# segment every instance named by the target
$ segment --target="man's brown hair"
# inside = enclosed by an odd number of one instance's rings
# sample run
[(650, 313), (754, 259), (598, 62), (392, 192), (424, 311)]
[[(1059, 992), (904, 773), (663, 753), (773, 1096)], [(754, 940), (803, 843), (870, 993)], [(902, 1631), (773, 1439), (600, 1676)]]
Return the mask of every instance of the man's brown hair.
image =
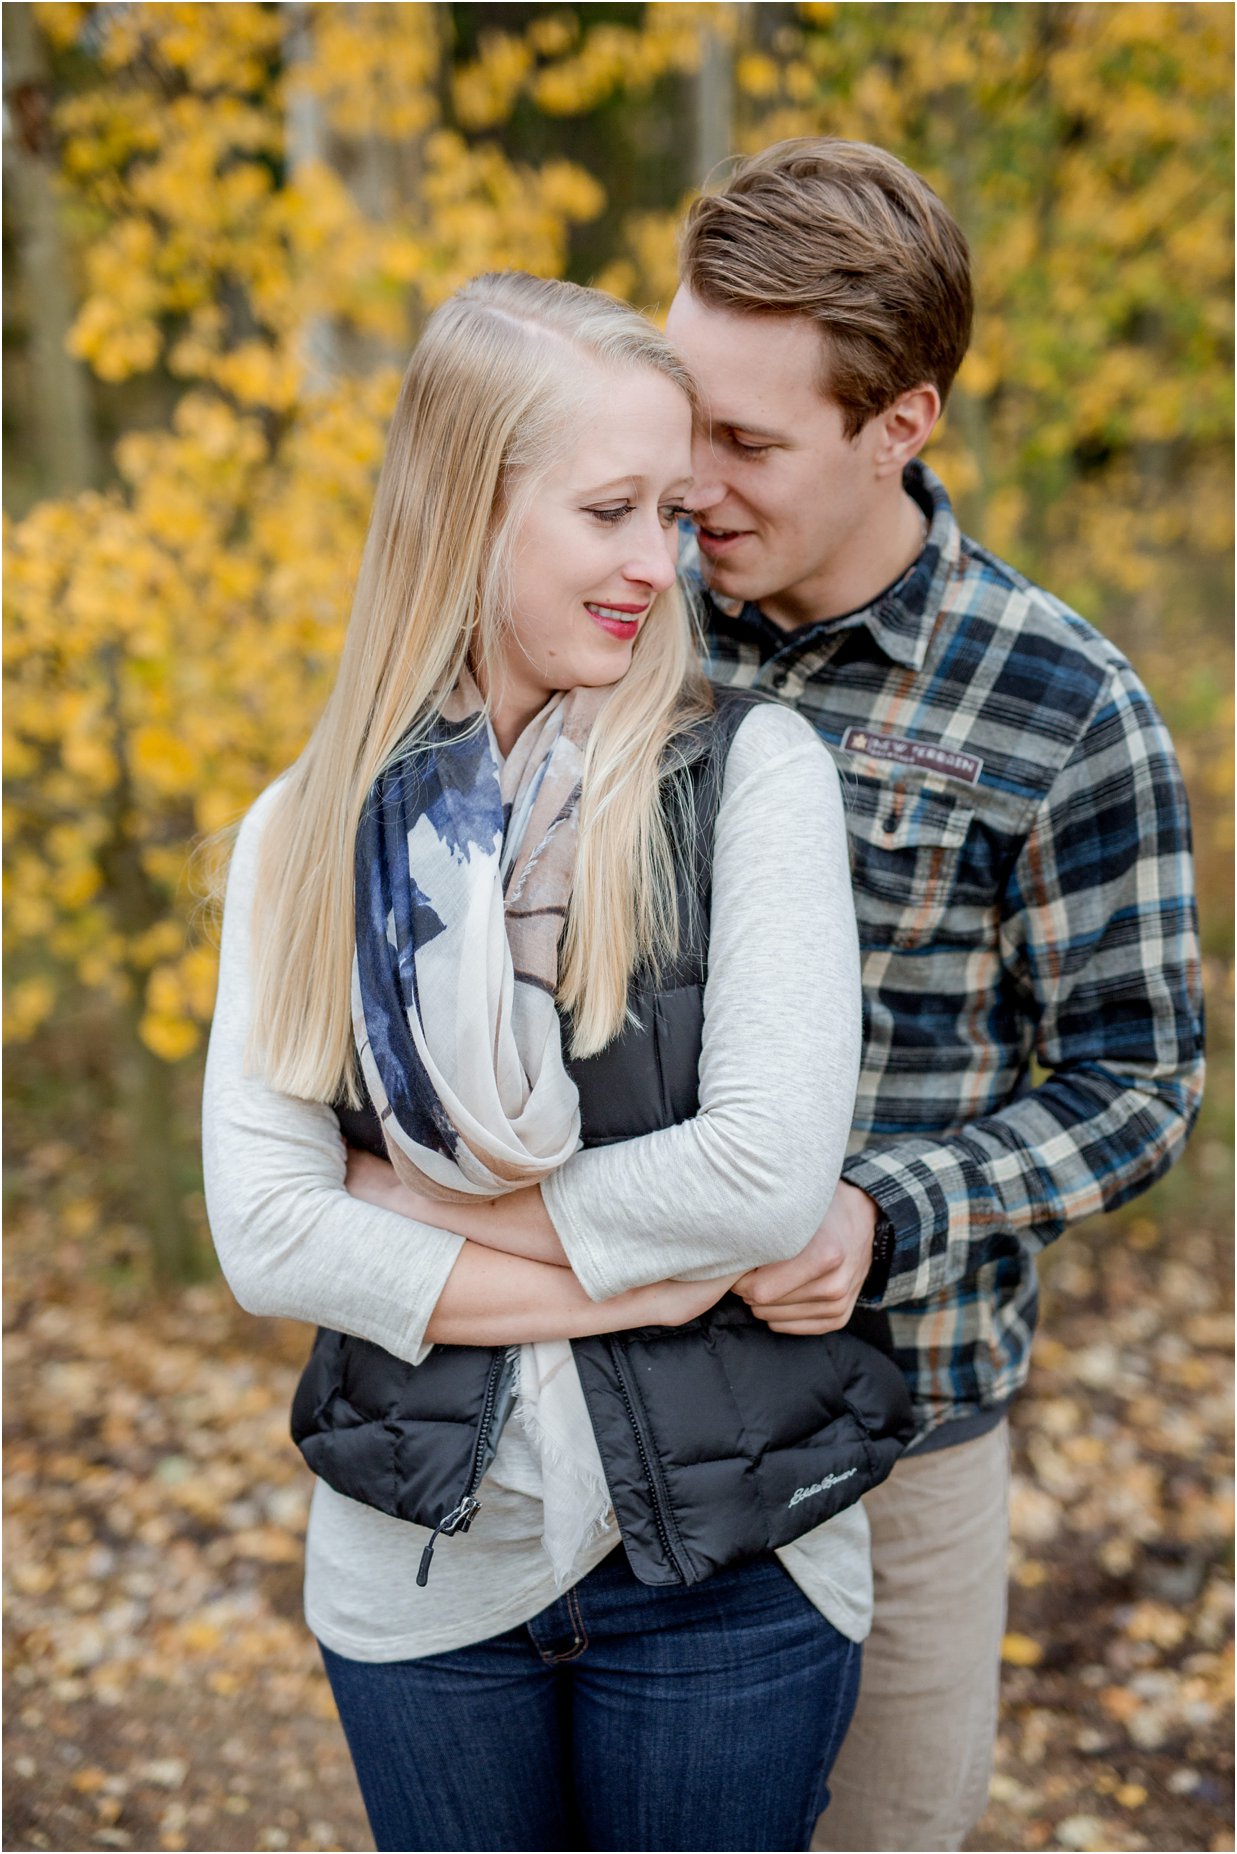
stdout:
[(927, 183), (894, 156), (872, 145), (835, 138), (802, 138), (780, 142), (738, 163), (720, 191), (700, 196), (689, 210), (681, 246), (681, 279), (693, 296), (712, 307), (739, 313), (798, 314), (814, 319), (826, 340), (820, 388), (842, 408), (848, 437), (907, 391), (926, 382), (936, 385), (943, 403), (969, 344), (973, 308), (968, 246), (955, 220)]

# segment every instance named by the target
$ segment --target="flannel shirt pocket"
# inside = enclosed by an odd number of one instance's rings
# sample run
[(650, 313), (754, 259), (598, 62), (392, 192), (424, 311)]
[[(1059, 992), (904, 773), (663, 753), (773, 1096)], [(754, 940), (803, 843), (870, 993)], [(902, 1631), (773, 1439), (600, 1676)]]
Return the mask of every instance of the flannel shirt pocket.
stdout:
[(949, 794), (897, 779), (887, 782), (853, 777), (847, 787), (849, 827), (860, 938), (865, 952), (891, 948), (908, 952), (924, 946), (935, 938), (956, 891), (960, 855), (974, 816), (974, 809)]

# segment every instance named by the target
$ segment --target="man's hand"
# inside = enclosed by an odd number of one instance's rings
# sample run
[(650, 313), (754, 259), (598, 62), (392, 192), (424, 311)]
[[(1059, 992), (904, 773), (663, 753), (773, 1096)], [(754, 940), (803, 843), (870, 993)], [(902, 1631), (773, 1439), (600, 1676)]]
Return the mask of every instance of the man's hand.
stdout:
[(747, 1302), (753, 1314), (767, 1322), (774, 1330), (801, 1335), (826, 1333), (846, 1326), (872, 1263), (877, 1206), (865, 1193), (841, 1181), (820, 1227), (797, 1257), (751, 1270), (737, 1281), (733, 1290)]

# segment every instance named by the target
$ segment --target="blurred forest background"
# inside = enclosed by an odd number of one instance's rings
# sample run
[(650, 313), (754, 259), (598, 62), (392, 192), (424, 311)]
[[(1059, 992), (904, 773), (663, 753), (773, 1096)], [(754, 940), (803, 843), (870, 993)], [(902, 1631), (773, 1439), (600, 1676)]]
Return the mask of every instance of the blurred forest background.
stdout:
[(9, 1716), (8, 1847), (348, 1848), (370, 1844), (312, 1647), (299, 1624), (298, 1563), (308, 1482), (286, 1437), (286, 1407), (307, 1333), (235, 1314), (209, 1258), (196, 1145), (197, 1102), (215, 971), (208, 846), (300, 748), (331, 678), (398, 376), (425, 313), (470, 274), (506, 264), (600, 284), (659, 314), (674, 289), (676, 218), (723, 157), (793, 134), (827, 132), (882, 143), (925, 173), (958, 215), (975, 252), (977, 339), (929, 457), (951, 487), (965, 527), (1094, 620), (1128, 652), (1171, 724), (1193, 799), (1208, 983), (1212, 1080), (1202, 1123), (1180, 1168), (1128, 1211), (1073, 1233), (1048, 1262), (1044, 1332), (1018, 1423), (1013, 1598), (1000, 1763), (977, 1848), (1231, 1848), (1232, 580), (1232, 9), (1226, 5), (12, 4), (4, 7), (4, 370)]

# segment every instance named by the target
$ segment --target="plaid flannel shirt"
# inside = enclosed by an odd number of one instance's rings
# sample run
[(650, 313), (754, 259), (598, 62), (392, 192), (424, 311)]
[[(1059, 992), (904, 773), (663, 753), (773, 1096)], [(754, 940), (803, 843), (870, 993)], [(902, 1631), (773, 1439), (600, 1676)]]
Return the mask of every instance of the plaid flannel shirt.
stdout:
[(1073, 612), (960, 533), (943, 486), (926, 466), (911, 465), (905, 482), (931, 523), (924, 550), (900, 580), (859, 612), (784, 632), (754, 607), (705, 600), (715, 681), (770, 691), (812, 721), (839, 764), (848, 814), (865, 988), (865, 1049), (846, 1179), (877, 1201), (882, 1239), (862, 1300), (888, 1310), (898, 1359), (911, 1385), (921, 1432), (1000, 1409), (1026, 1378), (1037, 1307), (1036, 1253), (1076, 1218), (1118, 1205), (1156, 1180), (1178, 1157), (1197, 1111), (1203, 1079), (1200, 974), (1187, 803), (1169, 735), (1121, 653)]

